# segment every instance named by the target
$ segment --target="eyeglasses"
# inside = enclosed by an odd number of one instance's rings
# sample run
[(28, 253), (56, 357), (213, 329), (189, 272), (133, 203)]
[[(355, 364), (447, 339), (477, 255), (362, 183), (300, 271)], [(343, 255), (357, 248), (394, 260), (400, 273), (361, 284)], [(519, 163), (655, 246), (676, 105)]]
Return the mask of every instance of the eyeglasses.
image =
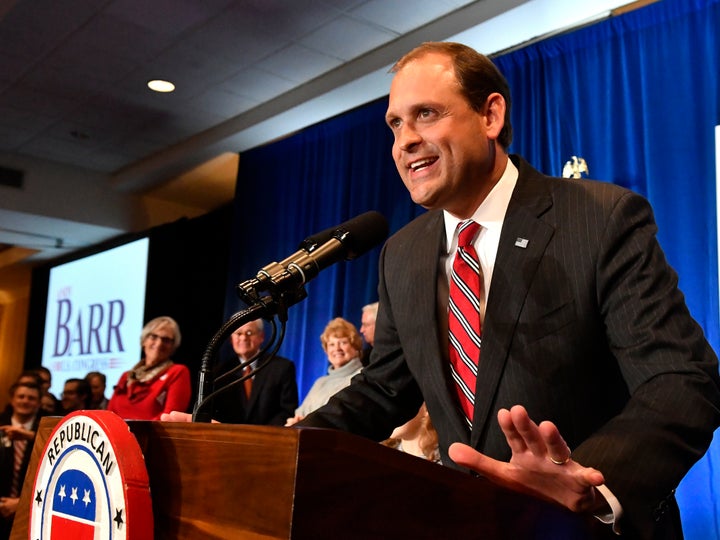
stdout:
[(149, 333), (147, 337), (155, 341), (155, 340), (159, 340), (161, 341), (163, 345), (168, 345), (174, 343), (174, 339), (166, 336), (160, 336), (154, 333)]
[(259, 332), (251, 330), (245, 330), (247, 331), (239, 332), (235, 332), (235, 335), (241, 336), (252, 337), (259, 334)]

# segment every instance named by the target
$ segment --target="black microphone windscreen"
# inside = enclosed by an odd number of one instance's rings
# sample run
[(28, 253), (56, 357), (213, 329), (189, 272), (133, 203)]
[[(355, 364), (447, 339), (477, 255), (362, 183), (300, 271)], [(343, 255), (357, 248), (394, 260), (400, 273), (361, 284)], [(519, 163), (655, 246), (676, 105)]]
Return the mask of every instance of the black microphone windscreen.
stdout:
[(298, 249), (303, 249), (311, 253), (314, 249), (330, 240), (334, 235), (338, 226), (334, 226), (314, 234), (306, 238), (299, 244)]
[(383, 215), (376, 211), (368, 211), (336, 227), (335, 232), (333, 236), (342, 242), (346, 250), (345, 260), (351, 260), (361, 255), (375, 247), (387, 238), (389, 231), (389, 227), (387, 221)]

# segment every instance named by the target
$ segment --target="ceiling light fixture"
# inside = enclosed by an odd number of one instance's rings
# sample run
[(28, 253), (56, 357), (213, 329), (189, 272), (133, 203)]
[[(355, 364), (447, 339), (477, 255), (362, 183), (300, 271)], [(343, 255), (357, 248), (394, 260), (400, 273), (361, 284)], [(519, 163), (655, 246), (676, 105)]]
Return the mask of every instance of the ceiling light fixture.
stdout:
[(175, 85), (171, 82), (158, 79), (150, 80), (147, 85), (150, 89), (157, 92), (166, 93), (171, 92), (175, 90)]
[[(4, 227), (0, 227), (0, 234), (3, 238), (0, 245), (5, 244), (16, 246), (42, 248), (42, 249), (49, 248), (61, 249), (67, 247), (63, 238), (30, 231), (23, 231)], [(18, 238), (22, 236), (32, 238), (29, 242), (23, 238)], [(40, 244), (36, 244), (33, 240), (41, 240)]]

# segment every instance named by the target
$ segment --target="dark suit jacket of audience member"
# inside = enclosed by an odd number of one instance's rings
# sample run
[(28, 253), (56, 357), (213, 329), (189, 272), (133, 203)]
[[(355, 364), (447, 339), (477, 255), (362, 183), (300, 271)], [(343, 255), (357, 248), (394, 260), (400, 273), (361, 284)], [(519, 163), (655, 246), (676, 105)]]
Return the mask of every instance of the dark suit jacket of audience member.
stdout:
[[(298, 393), (295, 366), (293, 362), (283, 357), (276, 356), (254, 376), (251, 394), (249, 400), (245, 395), (243, 383), (239, 383), (214, 399), (213, 418), (224, 423), (283, 426), (288, 418), (293, 416), (298, 404)], [(214, 379), (238, 365), (237, 358), (233, 357), (220, 365)], [(235, 376), (226, 382), (231, 382), (242, 376), (239, 371)]]
[[(8, 447), (0, 446), (0, 496), (5, 497), (9, 495), (12, 486), (12, 482), (14, 462), (14, 451), (12, 446)], [(21, 470), (21, 474), (24, 476), (29, 464), (33, 446), (33, 441), (28, 441), (23, 459)], [(12, 407), (9, 407), (0, 414), (0, 425), (10, 425), (12, 416)], [(42, 414), (41, 410), (36, 417), (32, 427), (32, 431), (37, 431)]]
[[(9, 496), (12, 486), (14, 462), (14, 446), (7, 447), (0, 445), (0, 497), (5, 497)], [(20, 472), (23, 479), (27, 471), (33, 447), (33, 441), (28, 441), (24, 454)], [(0, 538), (8, 538), (12, 524), (12, 520), (0, 517)], [(12, 416), (12, 407), (9, 407), (0, 414), (0, 425), (10, 425)], [(32, 430), (36, 432), (43, 412), (39, 411), (32, 426)]]

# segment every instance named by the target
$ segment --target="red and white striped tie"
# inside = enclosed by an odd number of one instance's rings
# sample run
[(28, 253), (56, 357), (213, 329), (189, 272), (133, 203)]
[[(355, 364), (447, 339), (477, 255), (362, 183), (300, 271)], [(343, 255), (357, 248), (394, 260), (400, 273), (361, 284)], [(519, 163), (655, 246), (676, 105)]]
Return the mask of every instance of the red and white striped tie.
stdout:
[(16, 440), (13, 442), (14, 450), (14, 461), (13, 476), (10, 495), (12, 497), (19, 497), (22, 487), (23, 478), (20, 477), (20, 471), (25, 451), (27, 444), (27, 440)]
[(475, 392), (481, 345), (480, 299), (482, 292), (481, 272), (478, 257), (472, 243), (481, 225), (470, 219), (458, 224), (458, 248), (453, 264), (449, 286), (449, 304), (448, 315), (449, 337), (449, 355), (452, 377), (455, 383), (460, 405), (469, 427), (471, 427), (474, 413)]

